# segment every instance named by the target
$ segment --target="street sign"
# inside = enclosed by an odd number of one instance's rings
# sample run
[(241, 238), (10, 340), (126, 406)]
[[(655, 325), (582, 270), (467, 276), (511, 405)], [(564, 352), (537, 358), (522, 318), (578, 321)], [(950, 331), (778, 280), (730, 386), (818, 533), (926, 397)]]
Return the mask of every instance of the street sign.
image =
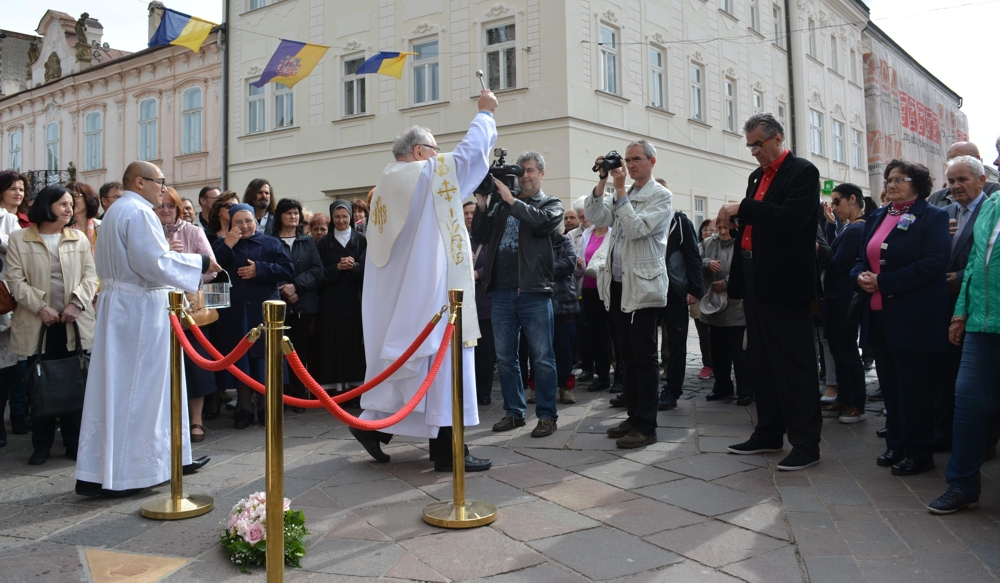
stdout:
[(831, 195), (833, 191), (834, 187), (834, 180), (824, 180), (822, 187), (822, 195)]

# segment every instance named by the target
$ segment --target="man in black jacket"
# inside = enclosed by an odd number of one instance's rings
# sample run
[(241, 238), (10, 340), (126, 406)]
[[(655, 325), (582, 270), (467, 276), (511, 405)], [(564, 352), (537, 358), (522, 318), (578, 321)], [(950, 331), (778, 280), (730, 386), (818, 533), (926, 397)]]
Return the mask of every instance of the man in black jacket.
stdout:
[(781, 123), (769, 113), (753, 115), (744, 126), (748, 148), (761, 166), (750, 175), (745, 199), (740, 203), (726, 203), (720, 210), (717, 221), (718, 227), (743, 228), (739, 254), (734, 254), (729, 287), (729, 300), (742, 299), (747, 322), (747, 349), (757, 404), (758, 422), (750, 440), (727, 448), (733, 454), (749, 454), (781, 451), (786, 430), (793, 451), (776, 466), (781, 470), (799, 470), (818, 464), (822, 421), (817, 383), (818, 376), (810, 302), (818, 298), (816, 241), (820, 196), (819, 172), (813, 164), (790, 153), (783, 145), (784, 132)]
[(559, 200), (541, 192), (545, 163), (539, 152), (525, 151), (516, 161), (526, 170), (519, 180), (521, 190), (516, 198), (501, 181), (494, 179), (496, 191), (490, 198), (477, 193), (477, 206), (472, 229), (473, 239), (487, 244), (489, 249), (484, 272), (486, 293), (492, 293), (492, 319), (497, 361), (506, 416), (493, 426), (493, 431), (508, 431), (524, 425), (526, 406), (518, 355), (519, 339), (523, 327), (530, 348), (534, 370), (537, 425), (531, 433), (532, 437), (546, 437), (556, 430), (557, 413), (556, 408), (557, 379), (553, 346), (554, 313), (551, 299), (554, 285), (553, 247), (551, 235), (556, 232), (563, 220), (563, 209)]

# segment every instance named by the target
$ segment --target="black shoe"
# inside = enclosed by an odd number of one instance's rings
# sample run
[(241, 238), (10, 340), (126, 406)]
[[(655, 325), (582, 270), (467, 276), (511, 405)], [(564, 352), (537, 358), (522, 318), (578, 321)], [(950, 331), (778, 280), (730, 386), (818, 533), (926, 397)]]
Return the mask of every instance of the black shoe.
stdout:
[(931, 450), (931, 453), (944, 453), (951, 452), (952, 448), (951, 440), (939, 438), (935, 437), (936, 438), (932, 438), (930, 446)]
[(509, 415), (505, 415), (501, 420), (492, 426), (492, 430), (495, 432), (500, 432), (509, 431), (525, 425), (525, 418), (515, 418)]
[(576, 376), (576, 384), (591, 383), (595, 381), (596, 375), (592, 372), (588, 371), (584, 371), (577, 375)]
[(706, 401), (713, 401), (726, 399), (730, 399), (733, 397), (733, 393), (724, 394), (720, 394), (712, 392), (706, 396)]
[(28, 464), (33, 465), (41, 465), (45, 464), (50, 455), (49, 449), (35, 449), (30, 457), (29, 456)]
[(624, 392), (624, 387), (621, 383), (615, 382), (610, 385), (609, 392), (613, 394), (618, 394)]
[(612, 386), (608, 380), (597, 380), (587, 388), (587, 392), (600, 392), (604, 390), (608, 389)]
[(876, 436), (880, 438), (884, 438), (886, 437), (888, 433), (888, 429), (886, 428), (882, 428), (876, 431)]
[(742, 443), (730, 446), (726, 449), (731, 453), (742, 455), (746, 455), (781, 451), (783, 448), (783, 438), (771, 443), (767, 443), (752, 436), (750, 439)]
[(914, 475), (935, 469), (935, 464), (933, 458), (928, 457), (926, 460), (918, 461), (911, 458), (907, 458), (892, 466), (891, 472), (893, 475), (904, 476)]
[(876, 462), (878, 466), (885, 467), (890, 467), (904, 460), (903, 452), (897, 452), (891, 449), (887, 449), (883, 454), (877, 457)]
[(237, 411), (235, 415), (234, 428), (238, 430), (246, 429), (248, 427), (254, 422), (254, 415), (252, 411), (243, 409)]
[(182, 467), (182, 475), (189, 475), (194, 473), (203, 467), (209, 462), (211, 458), (207, 456), (203, 456)]
[(266, 409), (261, 409), (257, 410), (257, 424), (261, 426), (266, 426)]
[(663, 411), (673, 409), (677, 407), (677, 399), (671, 394), (669, 389), (664, 388), (660, 394), (658, 402), (658, 410)]
[(617, 439), (628, 435), (632, 430), (632, 425), (630, 421), (626, 419), (616, 426), (606, 430), (608, 437)]
[(349, 431), (363, 446), (376, 462), (381, 463), (386, 463), (390, 461), (390, 456), (382, 452), (381, 448), (381, 444), (388, 444), (391, 439), (392, 435), (377, 431), (366, 431), (350, 427)]
[(610, 399), (609, 403), (610, 407), (615, 408), (623, 408), (627, 407), (626, 401), (623, 395), (619, 395)]
[(70, 460), (75, 461), (77, 460), (77, 450), (78, 449), (75, 448), (71, 449), (67, 449), (65, 453), (65, 457)]
[(492, 404), (492, 402), (491, 397), (487, 396), (486, 397), (482, 397), (478, 398), (478, 404), (481, 406), (488, 406)]
[(965, 508), (974, 508), (979, 506), (979, 499), (964, 495), (956, 490), (949, 488), (948, 491), (937, 499), (928, 504), (928, 509), (930, 513), (939, 515), (950, 514)]
[[(490, 469), (492, 464), (491, 460), (487, 459), (477, 458), (470, 455), (468, 446), (466, 444), (464, 457), (465, 463), (465, 471), (469, 472), (484, 471)], [(453, 464), (450, 455), (448, 460), (435, 461), (434, 466), (434, 471), (439, 472), (449, 472), (453, 471)]]
[(736, 405), (745, 407), (753, 404), (755, 400), (753, 396), (746, 396), (740, 397), (736, 400)]
[(21, 416), (11, 416), (12, 433), (16, 435), (24, 435), (29, 433), (29, 428), (27, 422), (25, 418)]
[(204, 421), (214, 420), (220, 418), (220, 414), (217, 410), (216, 412), (210, 413), (204, 413), (202, 417)]
[(996, 455), (997, 451), (996, 446), (988, 446), (984, 461), (988, 461), (993, 459)]
[(817, 465), (820, 461), (820, 454), (817, 452), (807, 452), (793, 448), (790, 454), (777, 464), (777, 469), (785, 471), (793, 471), (802, 470)]
[(77, 480), (75, 490), (78, 495), (91, 497), (116, 498), (122, 498), (134, 495), (142, 491), (145, 488), (137, 488), (122, 490), (108, 490), (103, 488), (101, 484), (81, 480)]

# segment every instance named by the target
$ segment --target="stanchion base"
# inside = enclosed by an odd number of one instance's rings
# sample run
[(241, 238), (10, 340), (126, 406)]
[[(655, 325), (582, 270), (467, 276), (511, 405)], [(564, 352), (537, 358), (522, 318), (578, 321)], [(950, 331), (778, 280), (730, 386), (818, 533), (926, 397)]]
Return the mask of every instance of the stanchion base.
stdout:
[(482, 501), (468, 500), (464, 506), (456, 507), (452, 501), (441, 501), (427, 505), (424, 510), (423, 519), (426, 523), (439, 527), (457, 529), (478, 527), (490, 524), (497, 518), (497, 509), (495, 505)]
[(211, 511), (215, 505), (212, 497), (204, 494), (190, 494), (175, 502), (170, 495), (153, 498), (141, 503), (141, 516), (157, 520), (178, 520), (202, 515)]

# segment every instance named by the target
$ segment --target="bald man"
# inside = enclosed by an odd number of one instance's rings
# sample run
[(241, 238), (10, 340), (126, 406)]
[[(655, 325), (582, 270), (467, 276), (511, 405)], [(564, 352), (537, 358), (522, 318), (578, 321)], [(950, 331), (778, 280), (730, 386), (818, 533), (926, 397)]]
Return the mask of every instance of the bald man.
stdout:
[[(960, 156), (970, 156), (982, 161), (978, 148), (974, 143), (966, 141), (953, 143), (948, 149), (947, 156), (948, 161)], [(928, 199), (928, 203), (943, 209), (956, 201), (951, 195), (950, 188), (946, 187), (931, 194)], [(981, 193), (989, 197), (995, 192), (1000, 190), (1000, 183), (992, 181), (986, 181)]]
[[(76, 472), (76, 493), (85, 496), (124, 497), (171, 478), (169, 345), (168, 290), (175, 289), (196, 293), (203, 273), (222, 271), (211, 256), (171, 251), (154, 208), (159, 205), (166, 190), (164, 175), (156, 165), (146, 162), (132, 162), (123, 176), (124, 193), (104, 216), (95, 250), (96, 270), (102, 284), (97, 307), (97, 322), (82, 418)], [(192, 463), (188, 430), (187, 399), (182, 399), (183, 462), (186, 474), (203, 466), (207, 458)]]

